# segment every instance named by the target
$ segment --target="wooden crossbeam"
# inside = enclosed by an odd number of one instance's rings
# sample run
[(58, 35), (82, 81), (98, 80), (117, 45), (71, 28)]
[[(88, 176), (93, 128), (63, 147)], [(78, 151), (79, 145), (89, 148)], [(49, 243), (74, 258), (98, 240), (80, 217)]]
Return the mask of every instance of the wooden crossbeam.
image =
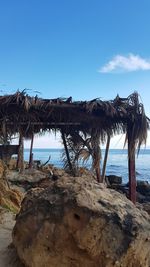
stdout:
[[(77, 126), (82, 124), (78, 122), (63, 122), (57, 123), (53, 122), (49, 123), (51, 122), (20, 122), (17, 124), (22, 125), (33, 125), (37, 126), (40, 125), (38, 126), (43, 125), (48, 125), (52, 126), (50, 125), (59, 126), (64, 126), (62, 125), (67, 126)], [(12, 122), (7, 122), (6, 125), (14, 125), (14, 123)]]

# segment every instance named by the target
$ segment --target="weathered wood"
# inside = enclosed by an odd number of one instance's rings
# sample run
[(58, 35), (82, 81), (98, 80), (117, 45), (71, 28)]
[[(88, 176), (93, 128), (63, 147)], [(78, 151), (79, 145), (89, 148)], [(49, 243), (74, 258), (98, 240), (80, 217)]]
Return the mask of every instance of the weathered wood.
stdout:
[(7, 134), (6, 123), (5, 119), (2, 123), (2, 127), (3, 139), (3, 145), (8, 145)]
[(31, 141), (30, 151), (29, 160), (29, 169), (31, 169), (33, 165), (33, 145), (34, 139), (34, 135), (32, 132)]
[(135, 205), (136, 201), (136, 177), (135, 160), (135, 141), (133, 141), (131, 137), (132, 137), (131, 132), (132, 134), (132, 128), (130, 128), (130, 131), (128, 128), (128, 164), (129, 180), (129, 198)]
[(20, 131), (19, 142), (18, 156), (17, 163), (17, 169), (21, 172), (25, 171), (24, 170), (24, 145), (23, 136), (21, 132)]
[(129, 198), (135, 205), (136, 201), (136, 182), (135, 167), (135, 159), (130, 159), (129, 157), (128, 163), (129, 161), (128, 165), (129, 163)]
[(98, 132), (94, 129), (93, 128), (91, 135), (91, 139), (92, 155), (92, 161), (93, 161), (92, 165), (95, 170), (96, 175), (98, 183), (102, 183), (102, 179), (100, 165), (101, 156), (100, 143), (100, 133)]
[[(30, 125), (38, 126), (42, 125), (40, 126), (46, 126), (44, 125), (52, 126), (50, 125), (55, 126), (77, 126), (82, 124), (79, 122), (30, 122)], [(19, 122), (19, 125), (27, 125), (28, 127), (28, 122)], [(12, 122), (7, 122), (8, 127), (9, 126), (14, 125), (14, 123)]]
[(98, 165), (95, 169), (97, 179), (98, 183), (102, 183), (102, 179), (101, 175), (100, 168)]
[(110, 143), (110, 135), (108, 135), (106, 146), (105, 154), (104, 159), (103, 167), (102, 172), (102, 180), (104, 183), (105, 179), (106, 168), (108, 155)]
[(100, 184), (101, 183), (103, 182), (102, 179), (100, 165), (100, 158), (101, 160), (100, 152), (98, 151), (96, 152), (97, 156), (96, 154), (96, 160), (93, 161), (95, 161), (94, 165), (95, 163), (95, 169), (97, 180)]
[(46, 162), (41, 165), (41, 167), (43, 167), (47, 165), (51, 158), (51, 156), (49, 156), (48, 160)]
[(61, 133), (64, 146), (67, 159), (70, 171), (73, 173), (73, 169), (70, 158), (68, 149), (66, 140), (65, 135), (63, 130), (61, 130)]

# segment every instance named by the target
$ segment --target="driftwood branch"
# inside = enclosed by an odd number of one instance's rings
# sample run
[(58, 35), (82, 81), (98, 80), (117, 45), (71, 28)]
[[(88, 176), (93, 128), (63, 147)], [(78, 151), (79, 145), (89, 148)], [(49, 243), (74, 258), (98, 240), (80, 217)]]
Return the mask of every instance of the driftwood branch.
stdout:
[(50, 161), (51, 157), (50, 155), (48, 159), (43, 165), (42, 163), (41, 167), (43, 167)]

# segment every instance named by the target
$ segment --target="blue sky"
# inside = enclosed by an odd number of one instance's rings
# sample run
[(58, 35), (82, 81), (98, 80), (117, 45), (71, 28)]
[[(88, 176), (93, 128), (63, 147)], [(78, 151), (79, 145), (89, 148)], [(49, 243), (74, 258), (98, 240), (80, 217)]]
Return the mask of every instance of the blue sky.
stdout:
[(35, 95), (34, 91), (39, 91), (41, 97), (66, 97), (71, 95), (75, 100), (80, 99), (91, 99), (97, 97), (104, 99), (112, 99), (118, 94), (124, 97), (137, 90), (141, 96), (142, 100), (145, 105), (146, 112), (150, 117), (150, 94), (149, 90), (150, 78), (150, 15), (149, 17), (150, 4), (149, 0), (74, 0), (28, 0), (24, 1), (16, 0), (0, 0), (0, 88), (1, 94), (13, 92), (19, 89), (29, 88), (31, 93)]

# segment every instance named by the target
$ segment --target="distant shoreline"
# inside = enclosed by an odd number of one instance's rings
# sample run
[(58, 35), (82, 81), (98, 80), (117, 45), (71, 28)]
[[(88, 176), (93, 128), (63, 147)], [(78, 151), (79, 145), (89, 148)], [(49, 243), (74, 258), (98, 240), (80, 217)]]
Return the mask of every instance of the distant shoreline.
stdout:
[[(50, 151), (60, 151), (64, 149), (62, 148), (33, 148), (33, 151), (37, 151), (38, 150), (43, 151), (41, 150)], [(127, 153), (128, 150), (123, 148), (122, 149), (120, 148), (110, 148), (109, 151), (113, 152), (114, 151), (118, 151), (119, 153), (119, 151)], [(142, 152), (148, 151), (146, 152), (150, 152), (150, 148), (141, 148), (140, 150), (140, 154)], [(25, 148), (24, 147), (25, 151), (29, 151), (31, 149), (29, 148)], [(105, 148), (100, 149), (102, 150), (103, 153), (105, 150)]]

